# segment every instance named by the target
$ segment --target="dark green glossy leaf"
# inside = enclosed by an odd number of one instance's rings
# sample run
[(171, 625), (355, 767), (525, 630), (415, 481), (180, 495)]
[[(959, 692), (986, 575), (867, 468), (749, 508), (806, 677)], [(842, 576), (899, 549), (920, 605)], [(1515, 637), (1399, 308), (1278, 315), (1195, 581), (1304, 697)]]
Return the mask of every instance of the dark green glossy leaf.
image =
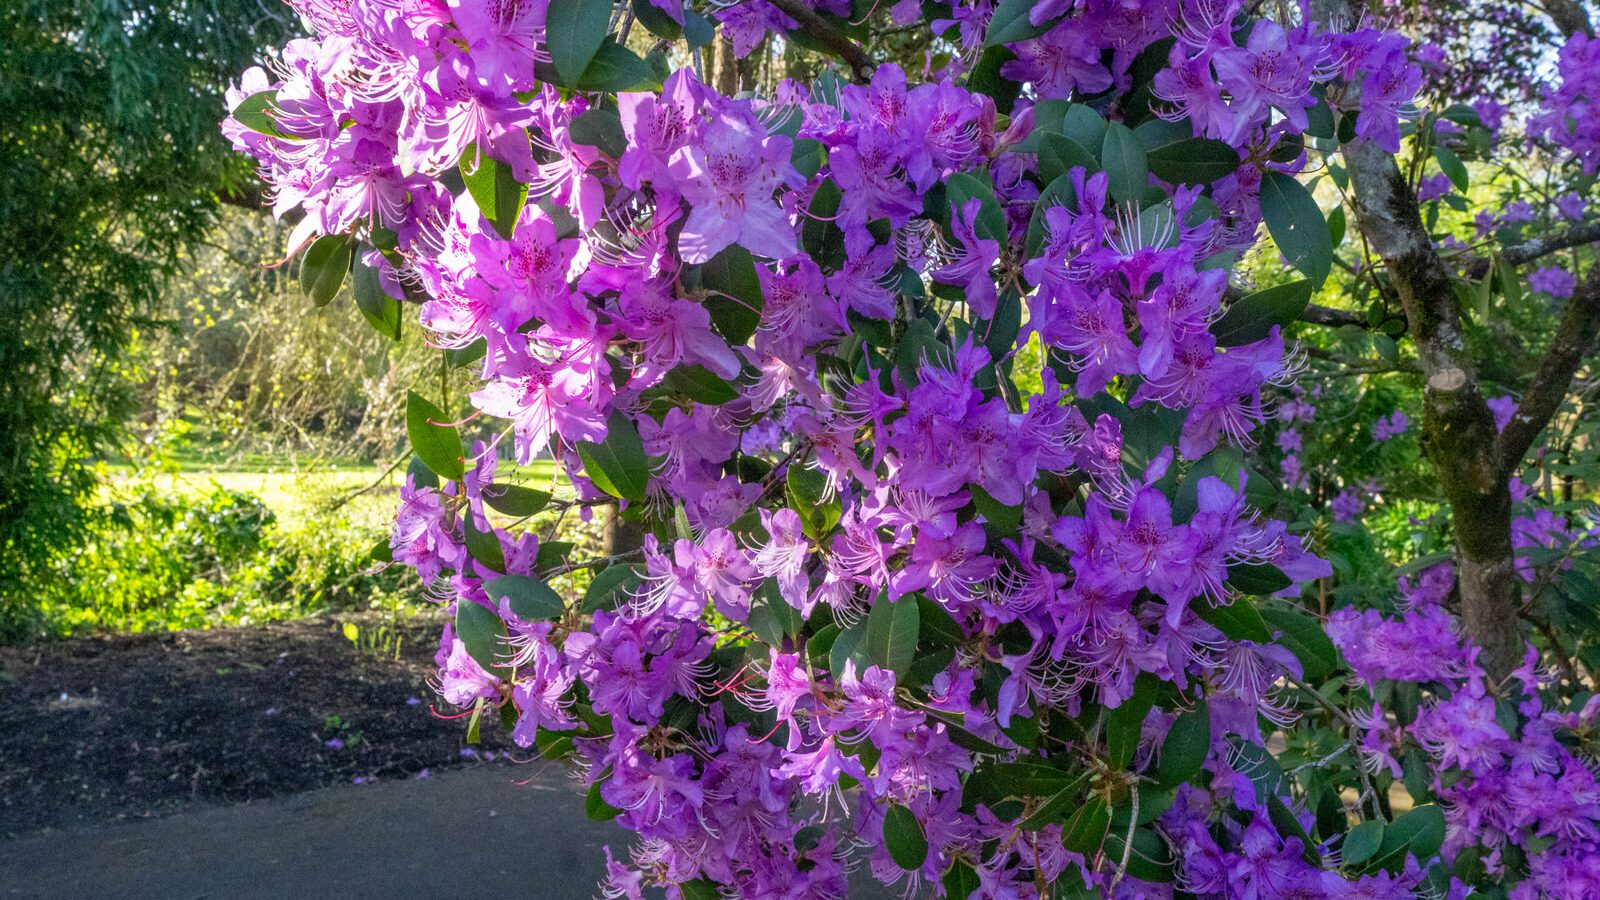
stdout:
[(482, 667), (502, 678), (505, 672), (503, 653), (503, 645), (506, 634), (504, 623), (495, 613), (470, 600), (461, 600), (458, 604), (455, 625), (456, 636), (461, 640), (469, 655)]
[(355, 302), (358, 309), (377, 332), (397, 342), (401, 339), (402, 317), (401, 303), (384, 291), (378, 270), (367, 265), (358, 258), (354, 262), (352, 283)]
[(613, 497), (638, 501), (646, 499), (649, 474), (649, 466), (640, 437), (632, 421), (620, 412), (613, 412), (608, 421), (608, 430), (605, 439), (598, 443), (583, 441), (576, 442), (576, 448), (584, 466), (584, 474), (601, 490)]
[(1231, 347), (1252, 343), (1266, 337), (1273, 326), (1284, 327), (1297, 320), (1305, 311), (1315, 288), (1310, 280), (1302, 279), (1293, 282), (1264, 289), (1248, 295), (1233, 303), (1222, 317), (1210, 327), (1216, 337), (1218, 346)]
[(471, 557), (494, 572), (505, 572), (505, 563), (503, 548), (493, 529), (481, 530), (474, 523), (474, 516), (467, 514), (462, 517), (464, 531), (465, 545)]
[(1162, 746), (1157, 771), (1162, 784), (1177, 785), (1190, 781), (1200, 773), (1210, 747), (1211, 728), (1209, 710), (1202, 699), (1195, 708), (1179, 714), (1173, 723)]
[(1340, 846), (1342, 862), (1345, 867), (1356, 867), (1372, 858), (1378, 851), (1383, 843), (1385, 824), (1382, 820), (1363, 821), (1349, 830)]
[(1145, 150), (1131, 130), (1119, 122), (1109, 122), (1104, 136), (1101, 151), (1101, 164), (1108, 177), (1108, 191), (1111, 199), (1120, 202), (1136, 201), (1144, 194), (1148, 181), (1149, 168)]
[(1333, 674), (1340, 664), (1338, 651), (1325, 632), (1321, 622), (1315, 617), (1285, 603), (1268, 603), (1258, 609), (1267, 624), (1279, 632), (1277, 643), (1295, 655), (1301, 662), (1305, 678), (1312, 682), (1319, 682)]
[(570, 87), (576, 86), (607, 37), (613, 6), (612, 0), (550, 0), (546, 16), (545, 45), (563, 85)]
[(467, 189), (484, 217), (502, 237), (508, 238), (512, 236), (528, 195), (528, 186), (517, 181), (512, 172), (511, 167), (479, 151), (474, 147), (469, 147), (460, 161), (461, 174)]
[(1030, 14), (1036, 7), (1034, 0), (1001, 0), (995, 7), (986, 32), (983, 46), (987, 48), (1027, 40), (1045, 33), (1060, 17), (1054, 17), (1038, 25), (1030, 23)]
[(325, 306), (333, 300), (343, 283), (352, 263), (354, 244), (352, 236), (340, 234), (320, 237), (302, 253), (299, 277), (301, 288), (319, 308)]
[(464, 476), (461, 441), (458, 432), (441, 410), (413, 390), (408, 393), (406, 416), (408, 436), (414, 452), (426, 467), (441, 478), (459, 480)]
[(908, 870), (919, 870), (926, 860), (929, 852), (928, 842), (921, 825), (909, 808), (893, 803), (885, 814), (884, 829), (885, 846), (896, 865)]
[(664, 381), (666, 387), (696, 402), (708, 405), (720, 405), (738, 399), (739, 395), (736, 389), (724, 379), (700, 365), (691, 364), (677, 366), (667, 374)]
[(637, 565), (614, 564), (601, 570), (595, 574), (584, 596), (581, 611), (587, 615), (600, 610), (610, 610), (618, 608), (629, 601), (631, 592), (642, 583), (643, 575), (641, 567)]
[(832, 531), (841, 517), (842, 509), (838, 496), (827, 494), (827, 476), (819, 470), (808, 468), (800, 464), (792, 464), (787, 468), (785, 493), (789, 505), (801, 519), (804, 533), (814, 540), (820, 539)]
[(1104, 843), (1110, 823), (1110, 812), (1103, 798), (1096, 795), (1090, 797), (1069, 819), (1063, 830), (1063, 845), (1069, 851), (1090, 857), (1097, 853)]
[(764, 305), (761, 285), (751, 253), (734, 243), (700, 266), (701, 285), (710, 293), (704, 301), (715, 325), (730, 345), (746, 344), (760, 324), (760, 315)]
[(558, 618), (566, 612), (566, 605), (560, 596), (541, 579), (529, 576), (509, 575), (484, 582), (483, 587), (486, 594), (496, 603), (505, 601), (514, 614), (525, 621), (534, 621)]
[(548, 492), (512, 484), (493, 484), (483, 488), (482, 495), (484, 502), (491, 508), (505, 515), (520, 518), (533, 515), (544, 509), (553, 496)]
[(649, 62), (627, 48), (618, 44), (609, 35), (601, 45), (576, 85), (579, 90), (610, 93), (656, 89), (660, 87), (660, 80), (656, 71)]
[(1281, 172), (1271, 171), (1263, 175), (1261, 191), (1262, 213), (1271, 236), (1286, 259), (1309, 278), (1314, 286), (1321, 286), (1330, 273), (1333, 259), (1333, 250), (1327, 225), (1322, 213), (1307, 188), (1293, 177)]
[(873, 662), (881, 668), (891, 670), (903, 677), (913, 661), (920, 630), (919, 608), (914, 595), (908, 595), (891, 602), (881, 594), (869, 613), (867, 625), (867, 642), (869, 655)]
[(1249, 640), (1258, 643), (1267, 643), (1271, 641), (1271, 633), (1254, 604), (1246, 598), (1237, 598), (1227, 605), (1213, 606), (1203, 598), (1191, 604), (1190, 608), (1202, 619), (1220, 630), (1226, 636), (1235, 640)]
[(1269, 564), (1249, 565), (1245, 563), (1228, 566), (1227, 585), (1241, 592), (1256, 596), (1267, 596), (1291, 587), (1294, 583), (1281, 570)]

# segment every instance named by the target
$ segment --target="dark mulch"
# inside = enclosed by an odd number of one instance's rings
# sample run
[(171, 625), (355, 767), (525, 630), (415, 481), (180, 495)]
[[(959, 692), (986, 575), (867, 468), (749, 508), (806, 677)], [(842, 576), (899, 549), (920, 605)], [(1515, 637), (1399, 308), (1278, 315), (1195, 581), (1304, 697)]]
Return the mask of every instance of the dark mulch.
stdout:
[[(440, 625), (427, 619), (402, 626), (399, 660), (381, 650), (359, 649), (340, 631), (344, 620), (372, 629), (376, 619), (346, 617), (217, 630), (78, 639), (0, 650), (0, 836), (159, 815), (197, 803), (233, 803), (365, 779), (398, 779), (463, 761), (465, 721), (443, 721), (430, 714), (427, 685)], [(480, 751), (504, 751), (496, 728), (485, 727)]]

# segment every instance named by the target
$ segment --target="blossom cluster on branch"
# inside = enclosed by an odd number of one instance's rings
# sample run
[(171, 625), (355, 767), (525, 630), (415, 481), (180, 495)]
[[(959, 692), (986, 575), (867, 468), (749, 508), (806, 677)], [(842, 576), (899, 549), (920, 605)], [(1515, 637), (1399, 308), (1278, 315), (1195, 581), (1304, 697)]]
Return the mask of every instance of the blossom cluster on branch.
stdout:
[[(613, 817), (641, 840), (608, 868), (606, 896), (841, 898), (856, 866), (885, 883), (952, 897), (1397, 897), (1466, 890), (1445, 860), (1483, 835), (1463, 810), (1505, 780), (1532, 795), (1577, 788), (1562, 812), (1492, 819), (1525, 856), (1547, 837), (1564, 843), (1531, 869), (1541, 885), (1593, 883), (1596, 803), (1583, 766), (1550, 745), (1569, 720), (1535, 716), (1519, 735), (1485, 721), (1471, 659), (1431, 607), (1396, 622), (1338, 619), (1339, 646), (1364, 685), (1341, 687), (1339, 650), (1289, 598), (1331, 569), (1250, 499), (1262, 480), (1241, 462), (1300, 363), (1282, 335), (1333, 266), (1329, 226), (1300, 176), (1363, 141), (1395, 152), (1423, 74), (1398, 33), (1254, 17), (1239, 0), (1148, 0), (894, 6), (885, 16), (933, 29), (956, 61), (921, 80), (894, 65), (729, 98), (689, 66), (714, 26), (692, 9), (658, 0), (614, 10), (609, 0), (293, 0), (318, 34), (290, 44), (230, 93), (229, 138), (258, 160), (277, 212), (303, 214), (291, 243), (312, 296), (328, 300), (351, 269), (357, 304), (375, 325), (395, 328), (408, 308), (453, 365), (475, 367), (471, 408), (503, 431), (465, 451), (452, 410), (413, 395), (407, 417), (420, 465), (408, 476), (390, 546), (455, 613), (439, 647), (439, 692), (450, 704), (503, 719), (516, 743), (581, 765), (592, 813)], [(561, 597), (545, 579), (585, 563), (509, 523), (552, 502), (548, 493), (496, 477), (500, 440), (523, 462), (555, 455), (585, 508), (612, 503), (647, 532), (641, 550), (602, 562), (585, 597)], [(1307, 681), (1380, 695), (1391, 682), (1447, 684), (1409, 728), (1411, 752), (1382, 716), (1334, 725), (1341, 776), (1285, 771), (1267, 748), (1272, 733), (1319, 709)], [(1448, 820), (1430, 803), (1396, 816), (1371, 779), (1405, 775), (1397, 758), (1466, 774), (1439, 794), (1457, 804)], [(803, 24), (762, 0), (712, 14), (741, 50)], [(1279, 284), (1229, 300), (1230, 276), (1267, 233), (1287, 263)], [(1429, 642), (1409, 668), (1370, 647), (1409, 627)], [(636, 20), (663, 40), (644, 57), (625, 38)], [(822, 2), (814, 13), (837, 22), (851, 10)]]

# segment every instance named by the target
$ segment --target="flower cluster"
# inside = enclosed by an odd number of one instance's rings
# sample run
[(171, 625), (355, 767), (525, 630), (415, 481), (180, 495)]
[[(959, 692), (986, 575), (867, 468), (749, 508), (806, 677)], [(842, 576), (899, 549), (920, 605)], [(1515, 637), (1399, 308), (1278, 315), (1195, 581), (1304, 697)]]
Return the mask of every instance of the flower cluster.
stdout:
[(1568, 39), (1559, 54), (1560, 85), (1543, 96), (1543, 111), (1530, 122), (1530, 131), (1543, 136), (1570, 151), (1586, 173), (1593, 176), (1600, 168), (1600, 117), (1595, 116), (1600, 100), (1600, 42), (1579, 32)]
[[(1135, 0), (890, 9), (977, 51), (919, 84), (895, 64), (729, 98), (659, 52), (641, 59), (605, 23), (637, 20), (671, 42), (706, 23), (693, 9), (653, 1), (613, 17), (611, 3), (297, 1), (319, 36), (294, 42), (230, 93), (229, 137), (259, 161), (278, 213), (302, 212), (292, 243), (312, 284), (355, 262), (362, 303), (411, 303), (432, 341), (477, 374), (469, 405), (501, 434), (464, 452), (452, 414), (414, 396), (407, 417), (419, 461), (402, 492), (390, 548), (454, 614), (438, 654), (440, 696), (478, 718), (497, 711), (517, 745), (579, 764), (596, 814), (612, 816), (641, 840), (628, 856), (608, 859), (607, 895), (843, 897), (856, 864), (883, 882), (940, 896), (1035, 897), (1070, 888), (1125, 898), (1181, 890), (1200, 896), (1401, 896), (1420, 887), (1440, 848), (1413, 840), (1371, 861), (1330, 864), (1349, 823), (1331, 779), (1316, 810), (1266, 751), (1272, 733), (1303, 714), (1295, 686), (1340, 670), (1317, 622), (1287, 599), (1332, 571), (1286, 526), (1251, 505), (1252, 478), (1239, 462), (1299, 369), (1276, 294), (1240, 299), (1230, 273), (1267, 232), (1313, 290), (1328, 268), (1304, 236), (1329, 230), (1299, 175), (1324, 148), (1367, 140), (1393, 151), (1423, 74), (1396, 33), (1251, 18), (1238, 0)], [(1329, 629), (1362, 681), (1468, 681), (1408, 727), (1436, 759), (1485, 781), (1520, 759), (1507, 744), (1461, 743), (1448, 733), (1470, 710), (1472, 668), (1436, 604), (1419, 600), (1399, 620), (1340, 612)], [(641, 546), (600, 562), (565, 559), (563, 545), (505, 525), (552, 499), (495, 471), (497, 442), (511, 440), (518, 462), (554, 456), (574, 488), (554, 503), (608, 507), (646, 532)], [(713, 14), (740, 51), (803, 23), (761, 0)], [(584, 598), (562, 597), (545, 582), (554, 573), (596, 568)], [(1391, 753), (1396, 729), (1374, 718), (1362, 752)], [(1311, 418), (1308, 399), (1285, 403), (1285, 421)], [(848, 5), (819, 3), (814, 16), (849, 15)], [(1397, 412), (1377, 440), (1407, 430)]]

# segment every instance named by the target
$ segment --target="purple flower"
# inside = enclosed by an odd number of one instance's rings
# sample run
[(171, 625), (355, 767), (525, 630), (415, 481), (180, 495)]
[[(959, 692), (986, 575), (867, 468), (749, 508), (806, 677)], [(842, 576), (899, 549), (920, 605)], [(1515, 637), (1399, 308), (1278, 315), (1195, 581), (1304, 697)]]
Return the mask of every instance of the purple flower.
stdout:
[(771, 196), (780, 186), (799, 187), (799, 179), (790, 162), (791, 142), (782, 136), (768, 136), (730, 109), (704, 126), (695, 142), (674, 152), (669, 166), (691, 208), (678, 242), (685, 263), (705, 263), (729, 245), (737, 243), (757, 255), (782, 260), (797, 251), (794, 227)]
[(1575, 275), (1560, 267), (1549, 266), (1537, 269), (1528, 276), (1528, 284), (1531, 289), (1558, 298), (1565, 299), (1572, 298), (1576, 285)]

